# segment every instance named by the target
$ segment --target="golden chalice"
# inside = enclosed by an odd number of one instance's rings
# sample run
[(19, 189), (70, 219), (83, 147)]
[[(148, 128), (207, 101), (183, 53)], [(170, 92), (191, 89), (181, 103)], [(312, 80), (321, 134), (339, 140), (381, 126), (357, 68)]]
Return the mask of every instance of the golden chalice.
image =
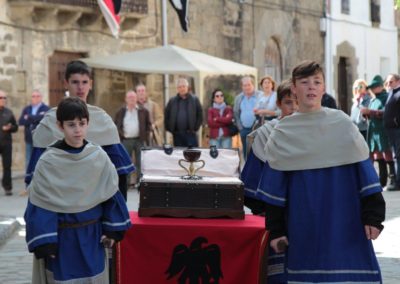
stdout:
[[(185, 159), (180, 159), (178, 163), (180, 167), (182, 167), (187, 173), (187, 175), (181, 177), (182, 179), (193, 180), (198, 180), (203, 178), (197, 175), (196, 174), (197, 171), (205, 166), (205, 161), (203, 160), (199, 160), (199, 159), (201, 155), (201, 151), (200, 150), (192, 149), (187, 149), (183, 151), (183, 155)], [(201, 163), (200, 167), (195, 168), (194, 163)], [(184, 163), (182, 162), (189, 163), (189, 167), (186, 167), (181, 164)]]

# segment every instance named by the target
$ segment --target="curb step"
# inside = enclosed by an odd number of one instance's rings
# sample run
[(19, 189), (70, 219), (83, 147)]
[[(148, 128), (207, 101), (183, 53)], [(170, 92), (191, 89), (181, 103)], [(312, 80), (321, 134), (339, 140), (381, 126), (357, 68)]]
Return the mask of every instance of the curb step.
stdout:
[(17, 229), (21, 227), (21, 225), (16, 218), (10, 217), (0, 217), (0, 246), (2, 246), (13, 234)]

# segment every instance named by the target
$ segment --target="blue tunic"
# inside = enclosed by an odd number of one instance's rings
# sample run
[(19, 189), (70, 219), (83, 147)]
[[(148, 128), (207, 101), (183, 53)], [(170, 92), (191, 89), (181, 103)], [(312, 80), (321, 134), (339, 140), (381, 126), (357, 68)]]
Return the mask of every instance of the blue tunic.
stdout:
[[(135, 169), (134, 165), (133, 165), (130, 157), (123, 145), (119, 143), (120, 144), (116, 144), (101, 146), (102, 148), (107, 154), (111, 161), (114, 165), (117, 171), (118, 175), (125, 175), (130, 173), (134, 171)], [(25, 182), (28, 186), (32, 179), (33, 173), (35, 169), (37, 163), (39, 159), (46, 149), (47, 148), (43, 148), (33, 147), (31, 157), (27, 169), (25, 177)]]
[(251, 198), (256, 198), (256, 193), (259, 182), (264, 164), (262, 161), (255, 156), (252, 149), (249, 152), (246, 162), (241, 172), (240, 178), (244, 185), (244, 195)]
[[(91, 278), (105, 272), (105, 250), (100, 240), (104, 231), (126, 231), (131, 225), (127, 208), (122, 194), (118, 191), (111, 199), (88, 210), (83, 212), (71, 214), (53, 212), (36, 206), (29, 202), (24, 216), (26, 223), (26, 239), (29, 251), (33, 252), (36, 247), (47, 244), (57, 244), (58, 248), (56, 258), (46, 258), (45, 262), (47, 271), (52, 273), (55, 280), (59, 281), (63, 281), (81, 278)], [(58, 223), (82, 223), (91, 220), (99, 220), (95, 223), (77, 228), (59, 228)]]
[(256, 195), (267, 203), (277, 206), (286, 207), (288, 216), (287, 226), (287, 235), (289, 242), (285, 264), (285, 270), (289, 282), (304, 283), (381, 283), (381, 274), (371, 241), (367, 240), (361, 218), (361, 198), (382, 191), (377, 174), (370, 160), (368, 159), (362, 162), (341, 166), (319, 169), (291, 171), (280, 171), (272, 169), (266, 162), (261, 178), (259, 187)]

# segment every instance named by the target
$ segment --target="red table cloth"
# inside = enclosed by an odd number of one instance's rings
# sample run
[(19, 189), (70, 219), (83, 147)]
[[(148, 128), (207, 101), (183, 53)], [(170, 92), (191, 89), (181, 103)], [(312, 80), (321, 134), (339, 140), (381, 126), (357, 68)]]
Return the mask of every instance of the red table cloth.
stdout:
[(137, 212), (131, 212), (130, 215), (133, 226), (126, 234), (124, 239), (117, 248), (117, 283), (122, 284), (202, 283), (241, 283), (252, 284), (261, 283), (260, 271), (268, 235), (265, 229), (264, 218), (247, 214), (244, 220), (220, 219), (199, 219), (138, 217)]

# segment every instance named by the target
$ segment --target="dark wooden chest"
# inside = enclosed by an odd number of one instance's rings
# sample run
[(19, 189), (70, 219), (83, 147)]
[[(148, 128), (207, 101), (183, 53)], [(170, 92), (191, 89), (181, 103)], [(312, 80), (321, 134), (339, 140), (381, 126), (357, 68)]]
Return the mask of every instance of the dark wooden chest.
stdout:
[(243, 200), (243, 184), (210, 184), (189, 182), (185, 183), (142, 182), (140, 185), (140, 197), (139, 216), (191, 217), (198, 218), (225, 218), (244, 219)]
[(210, 157), (209, 153), (209, 149), (201, 149), (202, 153), (200, 159), (205, 160), (205, 167), (200, 169), (197, 174), (202, 177), (200, 180), (185, 180), (181, 178), (186, 173), (183, 169), (179, 167), (178, 162), (182, 157), (182, 153), (183, 149), (175, 149), (171, 155), (167, 155), (158, 149), (142, 151), (142, 170), (143, 174), (139, 188), (140, 193), (139, 216), (144, 217), (182, 217), (205, 218), (225, 218), (244, 219), (243, 198), (243, 185), (238, 177), (239, 159), (237, 149), (226, 149), (220, 150), (217, 158)]

